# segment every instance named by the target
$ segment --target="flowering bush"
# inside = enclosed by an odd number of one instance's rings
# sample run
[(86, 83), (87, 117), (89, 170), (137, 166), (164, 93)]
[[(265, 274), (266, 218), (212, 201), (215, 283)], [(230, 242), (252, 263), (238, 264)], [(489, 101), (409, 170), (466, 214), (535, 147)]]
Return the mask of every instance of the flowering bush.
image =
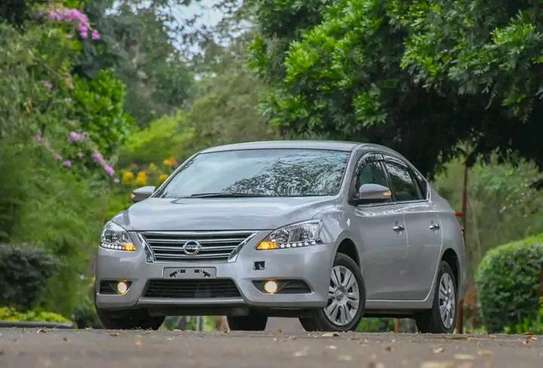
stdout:
[(64, 22), (70, 22), (76, 25), (78, 33), (82, 39), (89, 39), (89, 34), (94, 41), (100, 40), (101, 36), (99, 32), (91, 27), (89, 20), (86, 14), (77, 9), (61, 8), (57, 8), (55, 9), (50, 9), (48, 13), (48, 19), (53, 21)]

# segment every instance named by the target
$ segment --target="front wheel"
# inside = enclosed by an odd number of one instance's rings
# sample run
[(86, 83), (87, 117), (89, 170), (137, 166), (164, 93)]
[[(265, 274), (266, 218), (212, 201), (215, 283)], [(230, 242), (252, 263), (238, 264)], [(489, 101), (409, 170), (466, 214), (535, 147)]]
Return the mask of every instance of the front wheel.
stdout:
[(457, 318), (456, 310), (457, 300), (457, 282), (453, 272), (449, 264), (445, 262), (441, 262), (438, 274), (437, 281), (432, 309), (418, 314), (415, 318), (417, 326), (420, 332), (425, 333), (452, 333), (455, 327)]
[(96, 308), (98, 316), (104, 328), (109, 329), (134, 329), (157, 330), (162, 324), (165, 318), (164, 316), (150, 316), (146, 310), (135, 310), (113, 311)]
[(358, 324), (364, 312), (365, 304), (365, 290), (362, 276), (359, 268), (355, 261), (346, 255), (340, 253), (337, 254), (332, 268), (328, 292), (328, 300), (327, 304), (324, 308), (310, 312), (310, 314), (299, 319), (306, 331), (345, 331), (354, 330)]

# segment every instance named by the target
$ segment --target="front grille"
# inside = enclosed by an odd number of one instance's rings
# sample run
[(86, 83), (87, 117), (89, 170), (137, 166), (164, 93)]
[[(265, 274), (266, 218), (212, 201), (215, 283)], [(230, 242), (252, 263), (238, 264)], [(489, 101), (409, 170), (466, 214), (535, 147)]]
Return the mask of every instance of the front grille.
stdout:
[(154, 298), (241, 298), (240, 293), (233, 281), (229, 279), (195, 280), (152, 280), (148, 281), (144, 294), (145, 297)]
[[(154, 254), (154, 261), (197, 261), (201, 260), (210, 261), (222, 261), (227, 260), (238, 247), (252, 236), (254, 233), (250, 232), (230, 231), (215, 231), (211, 232), (203, 231), (201, 232), (144, 232), (141, 234)], [(193, 246), (198, 243), (199, 248), (197, 252), (185, 250), (185, 245), (188, 241)]]

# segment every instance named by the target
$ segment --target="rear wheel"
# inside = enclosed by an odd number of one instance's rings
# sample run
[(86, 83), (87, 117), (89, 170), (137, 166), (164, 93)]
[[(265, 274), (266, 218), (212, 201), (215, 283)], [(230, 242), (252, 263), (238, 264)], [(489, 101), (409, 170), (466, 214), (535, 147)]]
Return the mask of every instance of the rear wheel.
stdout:
[(146, 310), (136, 310), (114, 311), (96, 308), (98, 316), (104, 328), (109, 329), (143, 329), (150, 330), (148, 329), (156, 330), (161, 326), (165, 318), (164, 316), (150, 316)]
[(266, 326), (268, 317), (264, 315), (258, 314), (252, 311), (249, 315), (245, 316), (228, 316), (227, 319), (230, 330), (235, 331), (241, 330), (246, 331), (263, 331)]
[(300, 318), (300, 321), (306, 331), (347, 331), (355, 329), (363, 314), (365, 305), (365, 290), (362, 276), (359, 268), (355, 261), (346, 255), (339, 253), (336, 256), (331, 273), (328, 294), (328, 301), (326, 307), (313, 311), (307, 316)]
[(441, 262), (437, 278), (438, 282), (436, 286), (432, 310), (425, 311), (416, 316), (416, 323), (420, 332), (425, 333), (452, 333), (455, 327), (457, 318), (456, 312), (457, 298), (457, 282), (453, 272), (449, 264), (445, 262)]

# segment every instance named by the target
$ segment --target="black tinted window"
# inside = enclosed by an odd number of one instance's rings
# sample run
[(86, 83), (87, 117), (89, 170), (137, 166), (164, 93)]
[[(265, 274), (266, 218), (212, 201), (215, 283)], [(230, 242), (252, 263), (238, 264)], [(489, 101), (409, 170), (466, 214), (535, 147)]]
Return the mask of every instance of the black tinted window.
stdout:
[(415, 181), (408, 168), (392, 162), (385, 162), (385, 165), (389, 174), (391, 189), (393, 192), (397, 201), (403, 201), (418, 200), (423, 198), (417, 182)]
[(226, 151), (199, 154), (186, 164), (167, 185), (161, 193), (162, 197), (188, 197), (209, 194), (234, 194), (250, 196), (269, 196), (273, 197), (296, 196), (325, 196), (338, 194), (350, 153), (341, 151), (300, 149), (252, 149), (254, 150)]

